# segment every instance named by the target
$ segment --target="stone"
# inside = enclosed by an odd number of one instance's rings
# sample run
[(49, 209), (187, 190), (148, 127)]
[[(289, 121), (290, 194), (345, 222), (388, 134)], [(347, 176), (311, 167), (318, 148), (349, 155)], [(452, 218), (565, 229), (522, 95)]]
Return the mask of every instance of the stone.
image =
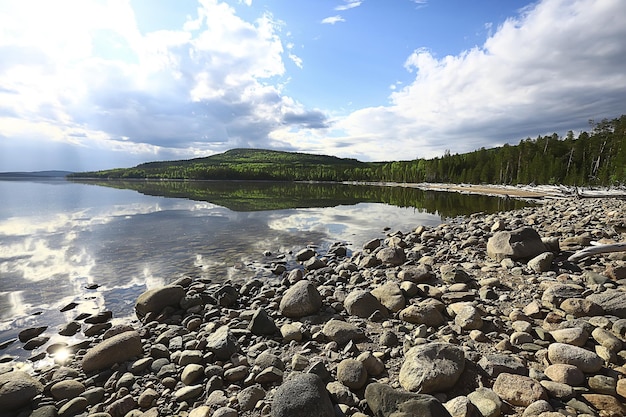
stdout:
[(264, 351), (255, 359), (254, 364), (256, 368), (264, 369), (272, 366), (277, 368), (281, 370), (285, 370), (285, 365), (282, 359), (278, 356), (266, 350)]
[(577, 367), (573, 365), (565, 364), (552, 364), (547, 367), (544, 371), (544, 373), (549, 379), (553, 381), (567, 384), (571, 386), (577, 386), (582, 385), (585, 379), (584, 373)]
[(279, 332), (279, 331), (274, 321), (268, 314), (266, 310), (262, 308), (260, 308), (255, 311), (249, 324), (248, 328), (253, 334), (258, 335), (271, 335)]
[(138, 404), (142, 409), (146, 409), (150, 408), (159, 397), (158, 392), (151, 388), (146, 388), (140, 395), (138, 399)]
[(424, 324), (428, 326), (438, 327), (445, 322), (445, 318), (434, 304), (422, 302), (422, 303), (415, 305), (410, 305), (399, 312), (400, 319), (409, 323), (416, 324)]
[(546, 391), (551, 398), (557, 398), (563, 400), (568, 400), (574, 396), (574, 389), (570, 386), (566, 384), (558, 382), (547, 380), (543, 380), (539, 382)]
[(606, 348), (610, 351), (615, 353), (622, 350), (622, 342), (614, 334), (607, 330), (600, 327), (596, 327), (592, 332), (591, 335), (596, 341), (598, 343)]
[(582, 328), (578, 327), (574, 327), (572, 328), (567, 328), (554, 330), (550, 332), (550, 334), (556, 342), (568, 344), (581, 347), (585, 345), (590, 335)]
[(398, 266), (403, 264), (406, 260), (406, 255), (403, 249), (399, 247), (387, 247), (380, 250), (376, 253), (376, 258), (384, 264), (392, 266)]
[(373, 376), (377, 376), (381, 374), (385, 371), (385, 365), (383, 361), (368, 351), (360, 353), (356, 360), (361, 361), (365, 367), (367, 374)]
[(290, 323), (286, 323), (281, 326), (280, 331), (281, 334), (285, 343), (289, 343), (291, 340), (298, 342), (302, 341), (303, 337), (302, 331), (301, 331), (300, 327), (294, 324)]
[(356, 406), (359, 404), (359, 400), (357, 396), (350, 391), (350, 389), (339, 381), (332, 381), (327, 384), (326, 388), (331, 398), (334, 403), (349, 406)]
[(410, 393), (398, 390), (394, 390), (391, 386), (379, 383), (369, 383), (365, 390), (365, 399), (369, 407), (372, 411), (375, 417), (408, 417), (412, 416), (429, 417), (450, 417), (450, 413), (446, 409), (435, 397), (427, 394)]
[(560, 309), (571, 315), (575, 317), (586, 317), (599, 316), (604, 314), (603, 309), (599, 305), (592, 301), (587, 299), (579, 298), (568, 298), (563, 301), (560, 305)]
[(610, 395), (587, 393), (582, 394), (582, 396), (589, 404), (597, 410), (603, 413), (599, 415), (608, 416), (616, 416), (614, 417), (623, 416), (626, 414), (626, 407), (615, 397)]
[[(87, 400), (83, 397), (79, 396), (71, 399), (67, 402), (59, 409), (58, 414), (59, 417), (67, 417), (74, 416), (81, 413), (86, 409), (88, 405)], [(116, 415), (112, 417), (117, 417)]]
[(381, 304), (387, 308), (390, 311), (394, 313), (399, 311), (405, 307), (406, 301), (402, 291), (397, 283), (390, 281), (372, 290), (371, 294), (379, 300)]
[(552, 364), (561, 363), (573, 365), (577, 367), (584, 373), (593, 373), (597, 372), (602, 368), (604, 361), (595, 353), (587, 350), (581, 347), (560, 343), (552, 343), (548, 348), (548, 358)]
[(322, 305), (322, 299), (320, 294), (312, 282), (305, 280), (297, 282), (284, 293), (279, 306), (279, 311), (283, 316), (291, 318), (299, 318), (315, 314), (318, 312)]
[(352, 390), (359, 390), (364, 386), (367, 380), (367, 372), (363, 362), (355, 359), (344, 359), (337, 365), (337, 380)]
[(552, 262), (554, 259), (554, 254), (551, 252), (545, 252), (536, 256), (529, 260), (527, 264), (530, 269), (537, 273), (546, 272), (550, 270), (552, 266)]
[(400, 281), (409, 281), (415, 283), (422, 283), (430, 281), (434, 279), (435, 275), (432, 271), (430, 267), (426, 265), (407, 265), (401, 267), (402, 269), (398, 272), (398, 276), (397, 276)]
[(228, 407), (220, 407), (213, 413), (212, 417), (238, 417), (238, 414), (236, 410), (232, 408)]
[(483, 417), (499, 417), (501, 414), (502, 406), (502, 402), (500, 398), (492, 389), (486, 388), (477, 388), (475, 391), (467, 395), (468, 400), (478, 409)]
[(546, 251), (546, 247), (538, 233), (533, 229), (529, 227), (525, 227), (510, 231), (498, 231), (487, 241), (487, 255), (499, 262), (506, 258), (510, 258), (514, 260), (527, 259), (537, 256)]
[(137, 408), (137, 404), (134, 398), (129, 394), (115, 401), (106, 407), (105, 411), (111, 415), (111, 417), (124, 417), (131, 411)]
[(626, 319), (626, 292), (615, 290), (609, 290), (599, 293), (595, 293), (588, 296), (587, 299), (599, 305), (603, 310), (605, 314), (612, 315), (622, 319)]
[(459, 379), (465, 367), (465, 360), (463, 350), (452, 344), (435, 342), (417, 346), (412, 348), (407, 352), (399, 374), (399, 381), (403, 388), (409, 391), (418, 391), (422, 393), (431, 393), (444, 391), (453, 387)]
[(239, 292), (236, 287), (230, 284), (224, 284), (219, 288), (215, 291), (214, 296), (220, 306), (225, 307), (230, 307), (234, 306), (237, 302), (239, 298)]
[(445, 264), (440, 267), (441, 278), (446, 284), (465, 283), (470, 282), (472, 278), (464, 269), (456, 266), (448, 264)]
[(135, 310), (138, 317), (141, 319), (149, 313), (159, 314), (164, 308), (169, 306), (178, 307), (181, 299), (185, 296), (185, 291), (183, 287), (179, 285), (171, 285), (162, 287), (150, 289), (141, 294), (137, 299), (135, 306)]
[(347, 343), (352, 340), (357, 341), (363, 340), (365, 337), (363, 330), (350, 323), (335, 319), (331, 319), (323, 326), (322, 332), (328, 339), (342, 345)]
[(94, 371), (108, 368), (117, 363), (124, 362), (143, 353), (143, 347), (139, 333), (135, 331), (125, 332), (102, 341), (87, 351), (81, 362), (82, 369), (86, 372)]
[(240, 349), (236, 339), (231, 332), (229, 326), (221, 326), (207, 337), (207, 349), (215, 354), (216, 359), (221, 360), (227, 360)]
[(197, 364), (187, 364), (181, 374), (181, 381), (186, 385), (191, 385), (201, 380), (204, 376), (204, 366)]
[(204, 390), (204, 386), (200, 384), (196, 385), (186, 386), (179, 389), (174, 392), (173, 396), (176, 401), (181, 402), (190, 400), (194, 399), (198, 397), (202, 394)]
[(316, 251), (312, 248), (305, 248), (296, 253), (295, 257), (298, 262), (303, 262), (308, 260), (316, 255)]
[(388, 317), (388, 311), (376, 297), (371, 292), (363, 290), (355, 290), (348, 295), (344, 301), (344, 306), (347, 312), (351, 315), (363, 318), (368, 318), (377, 311), (385, 317)]
[(621, 396), (622, 398), (626, 398), (626, 379), (619, 379), (617, 382), (616, 386), (616, 390), (617, 394)]
[(190, 410), (189, 417), (212, 417), (213, 410), (209, 406), (203, 405)]
[(74, 380), (70, 379), (70, 380), (59, 381), (50, 387), (50, 392), (52, 396), (55, 400), (70, 399), (81, 395), (85, 390), (85, 386), (81, 382)]
[(20, 342), (25, 343), (32, 339), (37, 337), (41, 335), (47, 328), (47, 326), (42, 326), (40, 327), (28, 328), (19, 332), (18, 334), (18, 338)]
[[(469, 399), (465, 396), (458, 396), (443, 404), (446, 409), (452, 417), (483, 417), (483, 415)], [(484, 416), (487, 417), (492, 417), (490, 416)]]
[(522, 359), (516, 356), (504, 354), (484, 354), (478, 362), (478, 364), (490, 377), (494, 378), (503, 373), (509, 373), (523, 375), (527, 375), (527, 369), (526, 362)]
[(322, 381), (317, 375), (308, 373), (309, 374), (295, 374), (289, 379), (281, 384), (276, 390), (274, 394), (271, 406), (271, 417), (335, 417), (334, 408), (327, 391)]
[(553, 411), (553, 408), (548, 401), (544, 400), (537, 400), (526, 407), (523, 413), (523, 417), (536, 417), (544, 413)]
[(483, 325), (483, 321), (480, 313), (478, 309), (472, 305), (468, 304), (464, 304), (454, 312), (456, 313), (454, 317), (455, 324), (465, 330), (477, 330), (481, 329)]
[(256, 375), (254, 381), (261, 384), (268, 384), (276, 382), (282, 381), (284, 375), (284, 371), (275, 366), (271, 366), (264, 369)]
[(20, 371), (12, 371), (0, 375), (0, 410), (15, 410), (27, 404), (36, 396), (43, 392), (43, 385), (36, 379), (24, 372)]
[(538, 400), (547, 400), (548, 396), (545, 390), (538, 381), (529, 377), (521, 375), (505, 373), (500, 373), (497, 378), (492, 389), (502, 400), (506, 401), (515, 406), (527, 406)]
[(237, 395), (237, 401), (239, 405), (241, 411), (248, 411), (253, 410), (257, 402), (265, 398), (266, 392), (260, 385), (256, 384), (251, 386), (247, 387), (240, 391)]

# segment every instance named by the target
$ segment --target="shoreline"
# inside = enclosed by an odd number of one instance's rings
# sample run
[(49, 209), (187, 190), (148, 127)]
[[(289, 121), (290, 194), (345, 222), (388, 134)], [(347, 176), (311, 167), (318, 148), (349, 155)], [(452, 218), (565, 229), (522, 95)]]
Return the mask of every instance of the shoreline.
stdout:
[[(349, 417), (375, 416), (376, 399), (395, 399), (398, 408), (419, 390), (433, 408), (451, 413), (459, 407), (492, 407), (494, 416), (518, 416), (531, 407), (594, 415), (609, 407), (618, 415), (626, 410), (626, 345), (626, 311), (601, 298), (604, 293), (626, 300), (626, 253), (600, 255), (572, 264), (565, 261), (570, 254), (588, 245), (590, 239), (624, 241), (623, 225), (626, 202), (615, 198), (573, 200), (546, 194), (544, 205), (488, 215), (476, 214), (431, 227), (393, 233), (384, 239), (373, 239), (348, 257), (341, 243), (320, 254), (310, 247), (290, 256), (301, 265), (277, 278), (219, 284), (188, 278), (143, 294), (137, 301), (138, 320), (114, 326), (106, 312), (76, 320), (82, 329), (100, 325), (83, 343), (68, 347), (65, 359), (55, 351), (43, 355), (58, 363), (35, 372), (34, 395), (14, 410), (27, 417), (33, 409), (65, 416), (84, 413), (108, 413), (100, 416), (122, 417), (133, 411), (136, 417), (175, 415), (195, 417), (276, 415), (285, 405), (282, 395), (299, 396), (303, 385), (317, 396), (316, 402), (332, 405), (316, 415), (332, 417), (336, 408)], [(522, 227), (532, 228), (543, 240), (532, 259), (503, 256), (501, 260), (487, 254), (491, 237), (500, 232), (509, 232)], [(572, 365), (584, 376), (581, 382), (554, 377), (555, 365)], [(418, 381), (410, 378), (428, 367), (434, 374), (447, 367), (457, 370), (446, 377), (425, 375)], [(26, 368), (12, 362), (0, 364), (0, 378)], [(423, 352), (428, 348), (444, 349), (438, 357)], [(466, 192), (469, 187), (452, 186), (444, 191)], [(15, 406), (0, 392), (0, 405)], [(579, 353), (587, 357), (585, 363), (571, 362)], [(316, 375), (314, 382), (302, 380), (302, 373)], [(528, 386), (524, 393), (515, 392), (515, 386)], [(278, 269), (282, 259), (268, 260)], [(472, 192), (492, 191), (476, 186)], [(563, 334), (577, 334), (575, 342)], [(397, 393), (409, 395), (401, 403)], [(442, 354), (446, 363), (436, 362)]]

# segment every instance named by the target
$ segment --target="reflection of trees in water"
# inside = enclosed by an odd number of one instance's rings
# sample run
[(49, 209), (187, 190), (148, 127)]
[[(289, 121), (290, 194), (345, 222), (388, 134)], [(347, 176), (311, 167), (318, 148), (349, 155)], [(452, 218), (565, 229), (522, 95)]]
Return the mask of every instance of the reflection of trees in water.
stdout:
[(111, 187), (132, 189), (144, 194), (158, 196), (183, 198), (201, 201), (205, 201), (237, 211), (275, 210), (292, 208), (329, 207), (340, 205), (354, 205), (362, 202), (387, 204), (400, 207), (411, 207), (448, 218), (480, 212), (492, 213), (520, 208), (529, 204), (519, 200), (479, 195), (469, 195), (452, 192), (430, 191), (404, 187), (315, 183), (271, 182), (222, 181), (101, 181), (96, 184)]

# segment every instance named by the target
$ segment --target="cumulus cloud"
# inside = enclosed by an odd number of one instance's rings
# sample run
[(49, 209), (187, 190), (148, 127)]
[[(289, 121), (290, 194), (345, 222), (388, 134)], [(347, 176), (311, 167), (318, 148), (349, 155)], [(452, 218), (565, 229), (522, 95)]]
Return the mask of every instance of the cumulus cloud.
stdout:
[(626, 13), (626, 3), (618, 0), (594, 1), (544, 0), (525, 10), (518, 17), (507, 19), (482, 45), (455, 56), (438, 57), (426, 48), (418, 48), (406, 59), (405, 67), (416, 75), (412, 83), (391, 93), (389, 106), (360, 109), (337, 121), (333, 133), (344, 145), (336, 150), (344, 155), (367, 155), (376, 159), (396, 159), (403, 154), (407, 158), (440, 156), (446, 148), (454, 152), (464, 152), (518, 141), (527, 137), (585, 127), (589, 118), (616, 117), (623, 113), (626, 100), (626, 26), (619, 22)]
[[(323, 114), (314, 111), (314, 122), (307, 122), (287, 115), (308, 113), (297, 101), (283, 95), (279, 81), (285, 74), (283, 43), (279, 36), (280, 24), (268, 12), (251, 22), (240, 18), (233, 8), (216, 0), (201, 0), (195, 16), (180, 24), (180, 29), (140, 33), (132, 7), (126, 2), (111, 0), (104, 3), (85, 0), (56, 3), (27, 0), (0, 5), (0, 51), (3, 57), (0, 67), (0, 146), (4, 149), (18, 142), (35, 148), (41, 137), (57, 142), (60, 149), (70, 144), (96, 152), (105, 149), (157, 158), (172, 156), (191, 157), (213, 153), (237, 146), (267, 147), (271, 131), (292, 121), (297, 126), (325, 126)], [(287, 56), (299, 67), (303, 61), (291, 52)]]

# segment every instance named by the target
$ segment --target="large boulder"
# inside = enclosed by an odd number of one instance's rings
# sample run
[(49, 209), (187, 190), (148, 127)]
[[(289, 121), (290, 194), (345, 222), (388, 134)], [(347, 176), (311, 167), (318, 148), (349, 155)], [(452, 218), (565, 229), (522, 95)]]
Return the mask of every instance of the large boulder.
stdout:
[(5, 411), (15, 410), (26, 405), (36, 396), (42, 393), (44, 388), (40, 382), (25, 372), (19, 371), (13, 371), (0, 375), (0, 410)]
[(397, 416), (401, 415), (427, 417), (449, 417), (450, 415), (443, 405), (434, 397), (430, 395), (405, 392), (393, 389), (391, 386), (379, 383), (370, 383), (365, 390), (365, 398), (369, 407), (372, 411), (375, 417), (388, 417), (392, 415)]
[(135, 310), (138, 317), (142, 318), (149, 313), (159, 313), (166, 307), (171, 306), (178, 307), (181, 300), (185, 295), (185, 291), (183, 287), (179, 285), (170, 285), (162, 287), (150, 289), (141, 294), (136, 301)]
[(279, 306), (279, 311), (283, 316), (291, 318), (299, 318), (315, 314), (318, 312), (322, 305), (322, 299), (320, 294), (314, 284), (307, 280), (298, 281), (284, 293)]
[(522, 259), (529, 259), (539, 255), (547, 251), (547, 249), (539, 234), (533, 229), (529, 227), (525, 227), (510, 231), (501, 231), (497, 232), (488, 240), (487, 247), (487, 251), (488, 255), (498, 261), (508, 258), (515, 260)]
[(448, 343), (440, 343), (436, 342), (417, 346), (412, 348), (406, 353), (405, 360), (401, 368), (399, 376), (399, 381), (403, 388), (409, 391), (418, 391), (422, 393), (432, 393), (444, 391), (455, 386), (461, 375), (465, 367), (465, 360), (463, 350), (456, 346)]
[(95, 346), (88, 350), (82, 360), (81, 366), (85, 372), (94, 371), (108, 368), (117, 363), (126, 361), (143, 353), (143, 348), (140, 336), (136, 331), (129, 331), (117, 335), (102, 341)]
[(274, 395), (271, 407), (271, 417), (335, 417), (335, 412), (330, 397), (320, 377), (314, 374), (309, 373), (305, 374), (296, 374), (278, 387)]

